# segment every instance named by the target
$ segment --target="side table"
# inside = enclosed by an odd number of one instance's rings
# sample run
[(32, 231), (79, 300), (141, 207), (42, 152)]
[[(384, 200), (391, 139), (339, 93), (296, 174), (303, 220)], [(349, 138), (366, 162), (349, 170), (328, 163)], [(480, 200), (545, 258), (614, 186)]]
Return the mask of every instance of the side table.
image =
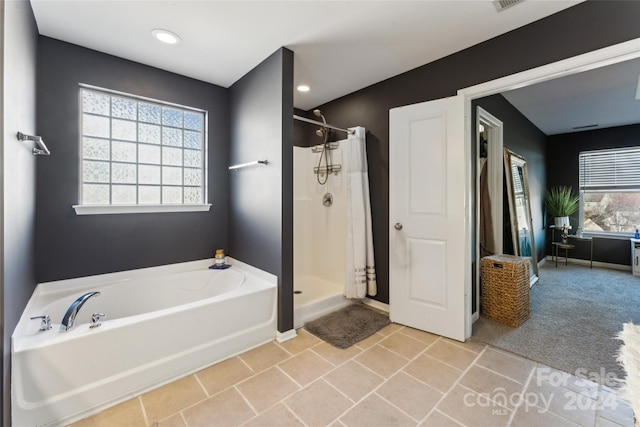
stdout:
[(561, 242), (552, 242), (553, 247), (554, 245), (555, 253), (555, 265), (557, 268), (558, 260), (558, 252), (560, 248), (564, 249), (565, 251), (565, 265), (568, 265), (568, 250), (576, 248), (575, 247), (575, 245), (567, 243)]
[(585, 241), (590, 243), (590, 268), (594, 267), (593, 266), (593, 238), (590, 236), (571, 234), (567, 235), (566, 241), (555, 241), (555, 232), (557, 228), (561, 233), (565, 230), (571, 230), (572, 226), (557, 227), (554, 225), (550, 225), (549, 227), (552, 231), (552, 261), (554, 257), (557, 268), (557, 260), (559, 249), (565, 249), (565, 264), (569, 263), (568, 262), (568, 250), (574, 249), (576, 245), (569, 243), (569, 239), (576, 241)]
[(590, 244), (590, 268), (592, 268), (593, 258), (593, 239), (591, 236), (587, 236), (569, 235), (568, 237), (575, 240), (580, 241), (588, 241)]

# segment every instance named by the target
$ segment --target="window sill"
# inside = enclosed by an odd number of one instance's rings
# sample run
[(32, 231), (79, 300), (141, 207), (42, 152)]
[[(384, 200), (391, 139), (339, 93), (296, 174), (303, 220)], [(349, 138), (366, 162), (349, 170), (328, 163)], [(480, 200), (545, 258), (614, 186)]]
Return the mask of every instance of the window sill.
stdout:
[(609, 232), (588, 231), (587, 230), (583, 231), (583, 236), (601, 239), (624, 240), (628, 240), (634, 237), (633, 233)]
[(168, 204), (166, 205), (72, 205), (77, 215), (93, 215), (118, 214), (158, 213), (173, 212), (196, 212), (209, 211), (212, 204)]

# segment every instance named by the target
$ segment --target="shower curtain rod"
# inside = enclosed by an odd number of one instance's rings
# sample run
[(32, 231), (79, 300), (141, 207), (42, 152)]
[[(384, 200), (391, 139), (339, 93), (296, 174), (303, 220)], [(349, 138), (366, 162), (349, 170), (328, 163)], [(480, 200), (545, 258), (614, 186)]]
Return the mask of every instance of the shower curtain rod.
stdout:
[(355, 130), (350, 130), (341, 128), (321, 122), (304, 117), (300, 116), (294, 114), (293, 117), (294, 119), (317, 125), (328, 128), (345, 132), (349, 134), (355, 134)]

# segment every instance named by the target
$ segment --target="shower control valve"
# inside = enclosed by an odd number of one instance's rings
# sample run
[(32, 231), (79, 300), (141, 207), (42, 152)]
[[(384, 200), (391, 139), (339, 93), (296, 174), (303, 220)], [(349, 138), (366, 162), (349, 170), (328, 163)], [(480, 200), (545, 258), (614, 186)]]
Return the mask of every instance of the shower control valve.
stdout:
[(100, 319), (106, 317), (106, 314), (97, 312), (92, 314), (91, 319), (91, 323), (90, 327), (91, 329), (96, 328), (101, 326)]
[(31, 317), (32, 320), (39, 319), (41, 319), (41, 322), (39, 331), (46, 331), (51, 329), (52, 328), (50, 316), (48, 315), (43, 315), (41, 316), (37, 316)]

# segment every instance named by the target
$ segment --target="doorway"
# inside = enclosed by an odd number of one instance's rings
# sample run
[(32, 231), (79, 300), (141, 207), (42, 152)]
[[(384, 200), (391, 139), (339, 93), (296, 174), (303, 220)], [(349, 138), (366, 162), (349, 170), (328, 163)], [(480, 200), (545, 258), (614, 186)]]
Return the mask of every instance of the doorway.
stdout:
[[(476, 260), (474, 247), (475, 237), (473, 230), (475, 211), (473, 204), (473, 198), (476, 188), (474, 170), (474, 141), (472, 137), (472, 101), (479, 98), (585, 71), (640, 57), (640, 38), (574, 57), (460, 90), (457, 97), (448, 98), (462, 111), (452, 110), (452, 117), (462, 117), (459, 126), (463, 130), (460, 141), (453, 141), (458, 157), (457, 165), (463, 168), (462, 186), (457, 186), (455, 192), (449, 194), (450, 198), (463, 202), (462, 218), (457, 222), (457, 230), (461, 230), (458, 243), (461, 250), (456, 253), (455, 259), (459, 266), (460, 280), (446, 280), (442, 285), (445, 292), (450, 295), (465, 295), (460, 297), (464, 300), (464, 310), (458, 311), (453, 320), (461, 322), (463, 331), (458, 339), (465, 340), (471, 336), (473, 317), (472, 297), (475, 293), (477, 305), (477, 287), (473, 286), (472, 264)], [(390, 283), (403, 284), (402, 277), (392, 280), (393, 263), (394, 239), (390, 238)], [(397, 220), (390, 211), (390, 231), (393, 236), (394, 224)], [(394, 302), (390, 297), (390, 307), (392, 311)], [(390, 185), (390, 201), (393, 186)], [(401, 224), (396, 230), (402, 231)], [(401, 243), (407, 239), (397, 239)], [(461, 288), (464, 292), (458, 292)], [(405, 270), (400, 268), (400, 272)]]
[(474, 248), (475, 256), (472, 283), (474, 291), (472, 295), (472, 321), (476, 321), (479, 317), (480, 307), (480, 261), (483, 256), (494, 254), (501, 254), (503, 250), (503, 177), (503, 122), (484, 109), (478, 106), (476, 110), (475, 181), (475, 231)]
[[(640, 38), (594, 51), (505, 77), (460, 90), (457, 94), (464, 97), (465, 113), (465, 158), (466, 175), (469, 180), (467, 188), (477, 191), (474, 181), (476, 176), (472, 174), (472, 167), (475, 163), (472, 156), (472, 148), (476, 142), (473, 138), (471, 130), (478, 124), (471, 122), (472, 112), (472, 101), (476, 99), (566, 76), (633, 59), (640, 58)], [(475, 246), (472, 237), (471, 230), (467, 228), (465, 239), (469, 258), (474, 259), (471, 255)], [(467, 315), (467, 330), (470, 336), (472, 322), (477, 319), (477, 311), (472, 315)], [(477, 303), (478, 297), (478, 286), (471, 286), (472, 279), (468, 281), (470, 292), (475, 294)], [(470, 222), (475, 212), (468, 209), (466, 213)], [(467, 197), (472, 196), (468, 190)]]

